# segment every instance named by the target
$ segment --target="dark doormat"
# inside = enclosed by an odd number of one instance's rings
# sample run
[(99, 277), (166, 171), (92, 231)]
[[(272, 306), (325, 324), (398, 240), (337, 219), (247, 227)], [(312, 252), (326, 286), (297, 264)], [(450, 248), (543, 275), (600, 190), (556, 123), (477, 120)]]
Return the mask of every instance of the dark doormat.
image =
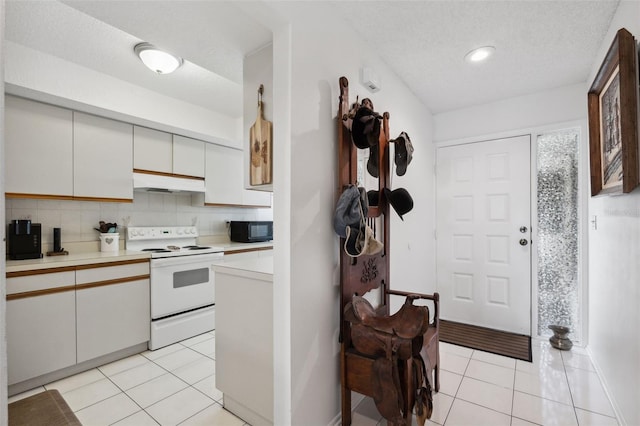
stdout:
[(9, 426), (81, 426), (81, 424), (73, 413), (57, 390), (48, 390), (8, 404), (8, 414)]
[(509, 357), (531, 362), (531, 337), (477, 326), (444, 320), (440, 320), (439, 329), (440, 341)]

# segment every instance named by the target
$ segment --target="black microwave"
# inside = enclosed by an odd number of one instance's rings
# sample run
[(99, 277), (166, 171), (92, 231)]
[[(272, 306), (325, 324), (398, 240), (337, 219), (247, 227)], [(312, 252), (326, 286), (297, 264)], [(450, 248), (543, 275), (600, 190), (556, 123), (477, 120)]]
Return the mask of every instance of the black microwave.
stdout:
[(248, 243), (253, 242), (261, 242), (273, 240), (273, 221), (230, 221), (230, 237), (231, 241)]

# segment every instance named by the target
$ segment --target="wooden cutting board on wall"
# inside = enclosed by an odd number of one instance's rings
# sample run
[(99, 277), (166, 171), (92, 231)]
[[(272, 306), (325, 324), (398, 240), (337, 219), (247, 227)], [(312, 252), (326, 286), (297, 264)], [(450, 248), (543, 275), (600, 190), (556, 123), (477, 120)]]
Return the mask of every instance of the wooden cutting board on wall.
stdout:
[(257, 119), (250, 129), (250, 146), (251, 152), (250, 159), (250, 185), (254, 186), (259, 185), (272, 184), (272, 123), (263, 118), (262, 101), (259, 101)]

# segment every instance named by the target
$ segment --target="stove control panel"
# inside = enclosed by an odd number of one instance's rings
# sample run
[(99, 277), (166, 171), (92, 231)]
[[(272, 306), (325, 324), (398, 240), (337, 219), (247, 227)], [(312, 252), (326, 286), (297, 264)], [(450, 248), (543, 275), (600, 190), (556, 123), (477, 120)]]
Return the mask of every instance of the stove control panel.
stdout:
[(127, 227), (127, 240), (154, 240), (167, 239), (190, 238), (194, 238), (198, 237), (198, 232), (196, 227), (192, 226), (184, 226), (180, 227)]

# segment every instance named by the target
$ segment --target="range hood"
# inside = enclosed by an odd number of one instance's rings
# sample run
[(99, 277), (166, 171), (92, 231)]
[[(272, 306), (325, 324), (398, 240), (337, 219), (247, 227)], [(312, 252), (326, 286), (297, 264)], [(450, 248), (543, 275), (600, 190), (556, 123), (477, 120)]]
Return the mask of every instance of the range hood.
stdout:
[(180, 192), (203, 193), (205, 192), (205, 180), (185, 178), (173, 176), (160, 175), (134, 172), (133, 175), (133, 184), (134, 190), (142, 190), (147, 191), (169, 193)]

